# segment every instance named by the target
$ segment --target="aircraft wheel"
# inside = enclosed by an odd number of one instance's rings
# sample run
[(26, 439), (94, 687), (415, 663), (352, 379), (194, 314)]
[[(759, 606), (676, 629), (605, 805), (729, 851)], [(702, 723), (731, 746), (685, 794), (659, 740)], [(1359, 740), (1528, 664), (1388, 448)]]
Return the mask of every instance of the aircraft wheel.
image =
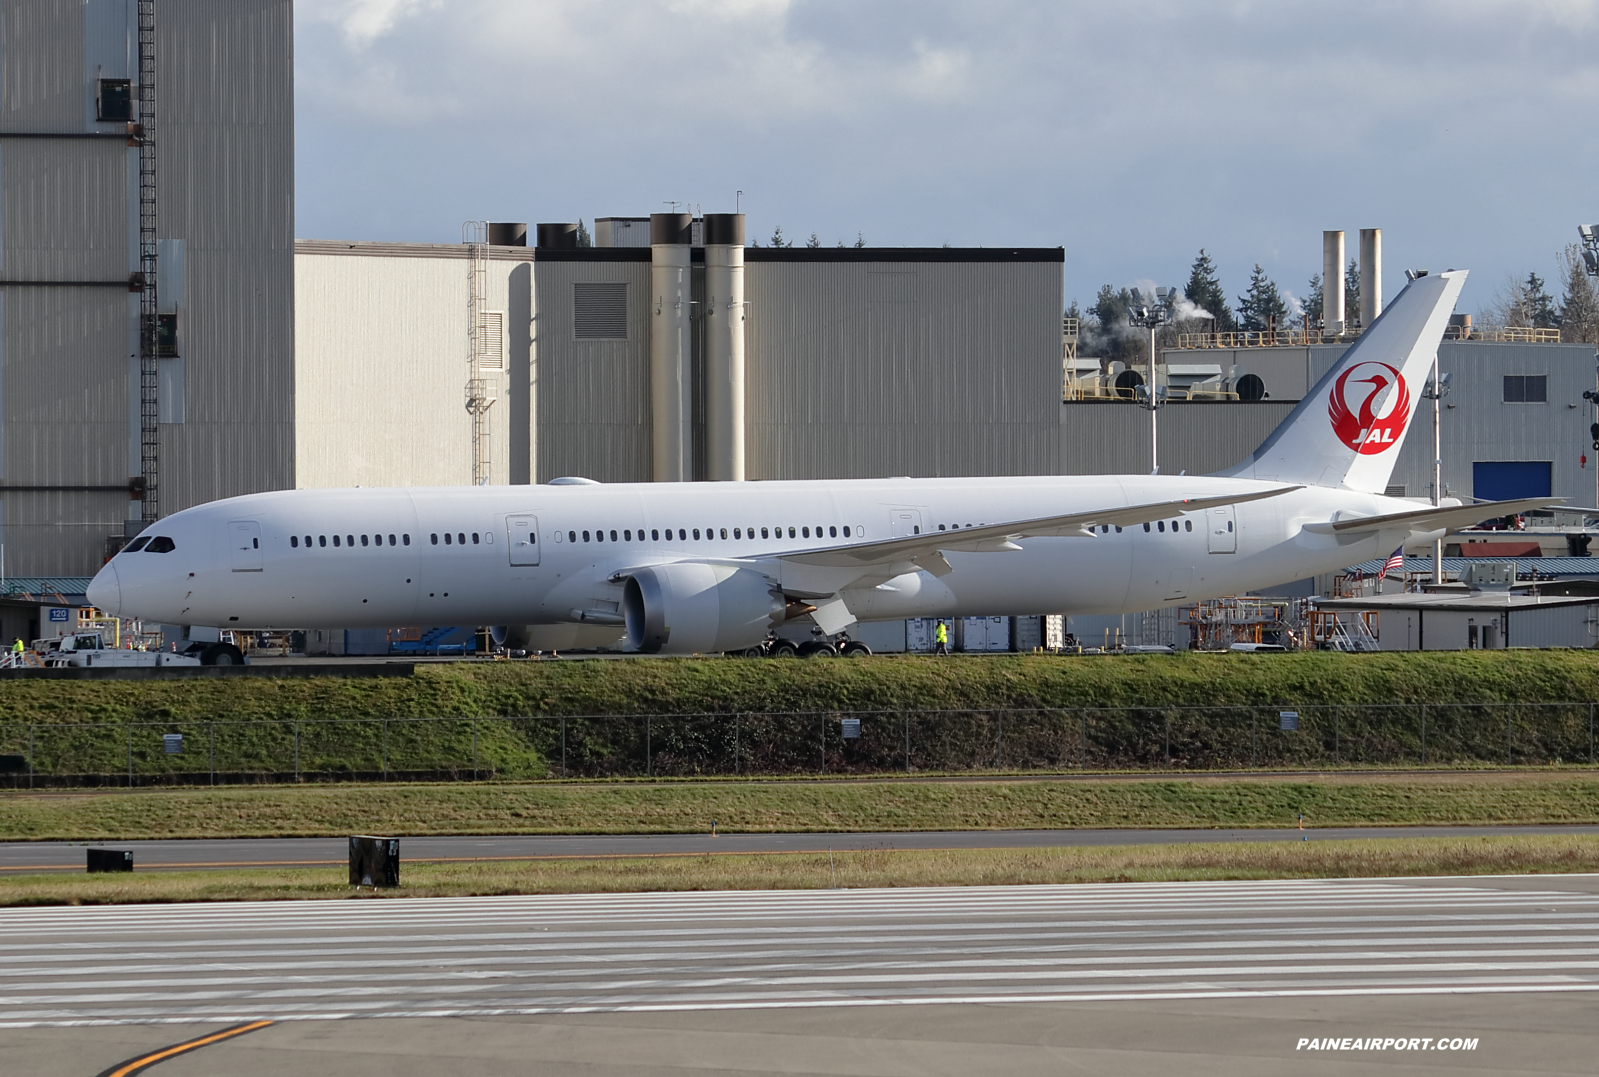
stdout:
[(794, 658), (799, 656), (799, 650), (792, 641), (781, 639), (771, 645), (768, 654), (774, 658)]
[(800, 652), (802, 657), (813, 658), (836, 657), (838, 653), (830, 643), (822, 642), (813, 642), (805, 645)]
[(869, 646), (859, 641), (847, 641), (842, 648), (842, 653), (844, 657), (854, 658), (859, 657), (866, 657), (872, 655)]

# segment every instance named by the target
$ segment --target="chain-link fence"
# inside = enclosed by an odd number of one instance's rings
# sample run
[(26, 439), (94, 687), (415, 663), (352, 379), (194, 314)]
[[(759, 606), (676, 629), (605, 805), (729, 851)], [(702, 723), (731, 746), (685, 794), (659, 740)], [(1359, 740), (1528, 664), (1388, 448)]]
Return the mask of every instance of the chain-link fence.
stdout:
[(1376, 766), (1526, 765), (1594, 764), (1595, 704), (1583, 703), (1101, 708), (438, 718), (0, 723), (0, 784), (11, 788), (303, 781), (438, 780), (1069, 772), (1115, 770), (1186, 772)]

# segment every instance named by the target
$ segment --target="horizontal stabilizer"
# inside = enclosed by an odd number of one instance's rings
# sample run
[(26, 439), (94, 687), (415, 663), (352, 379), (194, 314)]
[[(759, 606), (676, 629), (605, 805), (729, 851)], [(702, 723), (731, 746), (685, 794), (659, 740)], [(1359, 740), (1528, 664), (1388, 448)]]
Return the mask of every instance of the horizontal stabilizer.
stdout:
[(1561, 504), (1562, 498), (1531, 498), (1449, 507), (1427, 507), (1407, 512), (1305, 525), (1304, 530), (1314, 533), (1335, 535), (1342, 539), (1352, 539), (1382, 531), (1402, 531), (1421, 532), (1458, 529), (1471, 526), (1485, 520), (1544, 509)]

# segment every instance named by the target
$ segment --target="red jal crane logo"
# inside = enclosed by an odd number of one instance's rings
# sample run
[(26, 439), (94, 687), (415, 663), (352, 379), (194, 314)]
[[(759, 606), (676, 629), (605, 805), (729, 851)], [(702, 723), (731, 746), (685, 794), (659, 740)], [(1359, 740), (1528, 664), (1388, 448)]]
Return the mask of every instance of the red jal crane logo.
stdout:
[(1356, 364), (1337, 378), (1329, 402), (1329, 415), (1335, 434), (1345, 445), (1361, 454), (1377, 454), (1397, 443), (1410, 416), (1410, 397), (1405, 380), (1395, 368), (1384, 363), (1368, 361)]

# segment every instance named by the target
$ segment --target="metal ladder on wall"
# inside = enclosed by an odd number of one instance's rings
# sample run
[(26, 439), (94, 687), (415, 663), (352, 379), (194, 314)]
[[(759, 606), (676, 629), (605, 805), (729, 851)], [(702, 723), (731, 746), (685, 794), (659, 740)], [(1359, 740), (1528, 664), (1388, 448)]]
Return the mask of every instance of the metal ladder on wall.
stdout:
[(496, 400), (485, 373), (485, 365), (492, 365), (491, 350), (494, 346), (489, 329), (486, 309), (487, 295), (487, 265), (489, 254), (486, 222), (466, 222), (463, 226), (463, 242), (467, 245), (468, 265), (468, 357), (469, 367), (465, 406), (472, 419), (472, 483), (476, 486), (487, 485), (491, 472), (491, 433), (488, 427), (488, 412)]
[(1370, 631), (1364, 619), (1356, 613), (1351, 623), (1339, 618), (1335, 620), (1331, 641), (1332, 649), (1347, 652), (1373, 652), (1381, 650), (1380, 643)]

